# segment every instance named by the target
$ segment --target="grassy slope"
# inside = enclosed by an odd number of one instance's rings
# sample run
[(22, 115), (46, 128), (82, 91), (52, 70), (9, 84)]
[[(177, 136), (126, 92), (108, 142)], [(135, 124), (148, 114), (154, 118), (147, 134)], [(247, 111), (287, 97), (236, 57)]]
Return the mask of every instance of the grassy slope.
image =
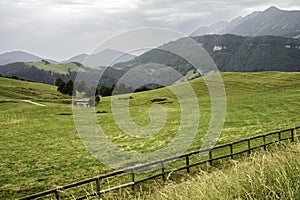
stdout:
[(31, 66), (33, 66), (32, 65), (40, 69), (42, 69), (46, 71), (50, 71), (62, 74), (67, 74), (69, 68), (72, 71), (78, 71), (79, 67), (75, 64), (73, 63), (55, 64), (46, 64), (43, 62), (29, 62), (31, 63), (26, 63)]
[(268, 72), (264, 73), (225, 73), (223, 77), (225, 80), (225, 84), (227, 95), (227, 115), (225, 125), (220, 142), (227, 142), (238, 139), (240, 134), (244, 137), (257, 135), (259, 133), (267, 132), (271, 130), (283, 128), (291, 126), (295, 126), (299, 125), (300, 91), (300, 73), (277, 73)]
[(11, 79), (0, 77), (0, 101), (5, 100), (12, 100), (29, 99), (36, 100), (49, 99), (70, 98), (65, 95), (58, 93), (56, 87), (47, 85), (45, 84), (37, 83), (25, 81), (18, 81)]
[(257, 152), (249, 158), (245, 158), (240, 160), (223, 163), (222, 168), (216, 168), (209, 172), (201, 171), (195, 176), (190, 177), (186, 180), (180, 183), (171, 181), (166, 185), (158, 184), (152, 186), (150, 191), (137, 190), (135, 196), (124, 194), (118, 199), (134, 199), (139, 200), (143, 199), (160, 200), (160, 199), (173, 200), (180, 199), (193, 200), (208, 199), (206, 200), (229, 199), (300, 199), (300, 177), (299, 173), (300, 159), (300, 144), (298, 143), (286, 147), (276, 148), (271, 152)]
[[(239, 139), (282, 128), (294, 126), (300, 123), (299, 120), (300, 97), (299, 93), (300, 89), (300, 73), (268, 73), (222, 73), (225, 84), (227, 99), (227, 115), (226, 120), (219, 143), (224, 143)], [(175, 96), (168, 90), (162, 88), (157, 90), (134, 94), (131, 103), (131, 116), (135, 122), (141, 125), (145, 125), (149, 123), (148, 111), (151, 106), (150, 100), (159, 97), (168, 97), (167, 101), (172, 103), (164, 104), (164, 107), (168, 114), (165, 126), (156, 136), (145, 140), (134, 139), (120, 131), (117, 125), (115, 125), (113, 116), (110, 114), (111, 110), (109, 108), (110, 99), (105, 99), (102, 103), (102, 108), (107, 114), (98, 115), (99, 121), (104, 131), (110, 133), (106, 136), (112, 139), (117, 138), (119, 139), (115, 142), (127, 150), (144, 151), (151, 150), (160, 148), (170, 141), (177, 132), (180, 122), (179, 106)], [(211, 111), (210, 110), (210, 99), (203, 79), (192, 80), (191, 83), (198, 97), (201, 112), (199, 133), (190, 149), (198, 149), (202, 141), (202, 137), (206, 133), (209, 123)]]
[[(60, 96), (54, 87), (12, 80), (1, 79), (1, 98), (12, 98), (21, 99), (25, 97), (5, 91), (17, 90), (21, 92), (24, 88), (31, 87), (32, 91), (39, 94), (36, 98), (43, 98), (39, 100), (47, 107), (41, 107), (25, 103), (9, 102), (0, 102), (0, 126), (0, 152), (1, 156), (0, 171), (0, 187), (1, 191), (0, 198), (12, 199), (44, 190), (85, 178), (92, 177), (109, 170), (90, 155), (83, 145), (75, 129), (72, 114), (71, 105), (51, 102), (45, 99)], [(226, 73), (222, 74), (226, 88), (228, 105), (226, 122), (218, 143), (222, 143), (278, 129), (300, 125), (299, 117), (300, 99), (299, 91), (300, 85), (300, 73)], [(136, 140), (121, 132), (114, 123), (113, 117), (109, 106), (110, 98), (103, 98), (101, 103), (96, 110), (106, 111), (107, 113), (97, 115), (103, 129), (109, 138), (116, 144), (126, 149), (142, 152), (160, 148), (172, 138), (177, 130), (179, 121), (178, 106), (174, 95), (166, 89), (157, 90), (134, 94), (130, 103), (133, 119), (139, 124), (144, 125), (150, 122), (148, 111), (151, 105), (150, 100), (159, 97), (167, 97), (170, 103), (163, 105), (168, 113), (167, 121), (162, 131), (152, 138), (143, 140)], [(207, 129), (210, 115), (210, 99), (205, 85), (202, 79), (198, 79), (191, 82), (198, 96), (201, 110), (201, 125), (191, 149), (200, 148), (201, 138)], [(6, 81), (12, 81), (10, 85)]]

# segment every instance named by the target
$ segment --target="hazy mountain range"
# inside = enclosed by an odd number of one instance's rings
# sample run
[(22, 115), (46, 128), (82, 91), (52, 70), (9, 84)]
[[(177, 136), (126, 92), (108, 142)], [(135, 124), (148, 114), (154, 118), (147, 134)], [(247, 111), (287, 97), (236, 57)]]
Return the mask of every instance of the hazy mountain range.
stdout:
[(115, 50), (110, 49), (106, 49), (96, 54), (89, 54), (91, 55), (85, 54), (81, 54), (73, 57), (63, 62), (78, 62), (83, 64), (87, 66), (111, 66), (119, 62), (125, 62), (134, 59), (135, 57), (134, 55)]
[[(240, 17), (235, 19), (230, 22), (220, 22), (208, 27), (202, 27), (192, 35), (201, 35), (192, 38), (201, 45), (205, 49), (217, 66), (220, 71), (228, 72), (232, 71), (241, 72), (278, 71), (300, 72), (300, 11), (283, 11), (273, 7), (261, 12), (255, 12), (245, 17)], [(140, 71), (138, 76), (143, 79), (149, 76), (163, 77), (160, 75), (165, 74), (166, 83), (172, 83), (176, 80), (168, 73), (168, 69), (161, 66), (164, 65), (174, 69), (188, 79), (192, 79), (210, 72), (208, 71), (198, 71), (188, 62), (180, 56), (161, 49), (174, 49), (179, 50), (187, 46), (184, 42), (186, 38), (182, 38), (163, 45), (159, 48), (155, 48), (136, 57), (119, 51), (108, 49), (102, 51), (96, 54), (80, 54), (69, 59), (61, 62), (41, 58), (37, 56), (23, 52), (17, 51), (6, 53), (0, 55), (0, 74), (4, 76), (14, 76), (23, 79), (51, 84), (53, 84), (57, 77), (61, 77), (65, 80), (74, 80), (77, 72), (81, 67), (88, 78), (96, 74), (95, 70), (103, 70), (103, 75), (100, 80), (99, 84), (109, 86), (117, 82), (119, 78), (134, 67), (141, 65), (146, 65), (148, 70)], [(193, 46), (188, 46), (192, 47), (183, 51), (191, 57), (199, 57), (203, 56), (193, 50)], [(104, 66), (97, 68), (88, 66)], [(148, 63), (158, 63), (154, 66)], [(229, 32), (235, 34), (223, 34)], [(277, 35), (284, 35), (284, 37)]]
[(210, 34), (232, 34), (244, 36), (260, 36), (267, 35), (280, 36), (294, 38), (300, 38), (300, 11), (289, 11), (281, 10), (275, 7), (271, 7), (264, 11), (257, 11), (250, 14), (244, 17), (238, 17), (230, 22), (222, 21), (205, 27), (201, 27), (194, 32), (191, 36), (198, 36)]
[[(238, 17), (229, 22), (221, 21), (206, 27), (201, 27), (190, 36), (197, 36), (219, 34), (217, 35), (228, 34), (232, 34), (244, 36), (261, 36), (266, 35), (281, 36), (291, 38), (300, 38), (300, 11), (289, 11), (281, 10), (275, 7), (271, 7), (263, 11), (256, 11), (244, 17)], [(14, 51), (0, 54), (0, 65), (3, 65), (16, 62), (35, 62), (45, 60), (53, 64), (73, 62), (78, 62), (90, 66), (112, 66), (119, 62), (126, 62), (135, 58), (135, 56), (130, 54), (124, 53), (120, 51), (110, 49), (106, 49), (98, 53), (89, 55), (84, 53), (65, 60), (61, 62), (45, 58), (42, 58), (33, 54), (20, 51)]]
[(42, 58), (32, 54), (20, 51), (11, 51), (13, 52), (9, 52), (1, 54), (0, 55), (0, 65), (5, 65), (10, 63), (19, 62), (37, 62), (42, 60), (46, 60), (51, 63), (56, 64), (59, 62), (50, 59)]
[(88, 66), (111, 66), (118, 62), (125, 62), (135, 58), (135, 56), (130, 54), (124, 53), (120, 51), (110, 49), (106, 49), (96, 54), (90, 54), (92, 55), (84, 54), (80, 54), (69, 59), (61, 62), (45, 58), (42, 58), (32, 54), (20, 51), (14, 51), (1, 54), (0, 55), (0, 65), (4, 65), (17, 62), (38, 62), (42, 60), (46, 60), (50, 63), (55, 64), (63, 63), (76, 62), (83, 63)]
[[(166, 85), (171, 84), (175, 82), (173, 75), (169, 74), (171, 67), (189, 80), (196, 78), (212, 71), (199, 71), (183, 58), (177, 55), (161, 49), (176, 49), (180, 51), (181, 48), (186, 48), (185, 37), (181, 39), (167, 43), (158, 48), (153, 49), (127, 62), (118, 63), (111, 67), (103, 67), (93, 68), (85, 67), (77, 63), (61, 64), (47, 64), (47, 62), (23, 63), (25, 62), (14, 63), (0, 66), (0, 74), (3, 76), (15, 76), (19, 78), (50, 84), (54, 83), (56, 78), (61, 77), (65, 80), (75, 80), (76, 72), (79, 68), (83, 69), (87, 80), (96, 80), (94, 75), (98, 74), (96, 70), (103, 70), (103, 74), (98, 85), (100, 86), (104, 85), (109, 86), (116, 83), (125, 73), (137, 66), (143, 65), (147, 67), (143, 70), (139, 70), (133, 75), (141, 80), (145, 80), (149, 77), (157, 78), (164, 81)], [(272, 71), (300, 72), (300, 39), (287, 38), (278, 36), (265, 36), (249, 37), (226, 34), (227, 35), (209, 35), (194, 37), (194, 40), (201, 44), (206, 51), (214, 61), (220, 71), (229, 72), (249, 72)], [(192, 50), (187, 52), (188, 57), (198, 56), (202, 57), (204, 54)], [(60, 73), (62, 67), (66, 68), (63, 73)], [(166, 68), (160, 67), (163, 65), (168, 67)], [(206, 63), (199, 63), (201, 65)]]

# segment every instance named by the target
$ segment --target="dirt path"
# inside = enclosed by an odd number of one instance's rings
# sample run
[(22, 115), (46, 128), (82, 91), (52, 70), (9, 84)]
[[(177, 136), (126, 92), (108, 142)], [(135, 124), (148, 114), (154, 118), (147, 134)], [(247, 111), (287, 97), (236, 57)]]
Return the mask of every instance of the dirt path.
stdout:
[(30, 100), (21, 100), (21, 102), (24, 102), (33, 104), (39, 106), (45, 106), (47, 105), (37, 103)]

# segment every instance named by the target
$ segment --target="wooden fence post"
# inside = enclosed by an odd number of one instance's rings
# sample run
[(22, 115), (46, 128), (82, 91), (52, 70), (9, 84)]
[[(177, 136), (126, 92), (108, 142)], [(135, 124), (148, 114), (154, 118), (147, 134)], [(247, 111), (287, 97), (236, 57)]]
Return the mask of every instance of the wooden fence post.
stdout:
[(263, 144), (264, 146), (263, 145), (265, 152), (266, 150), (266, 135), (263, 135)]
[(165, 170), (164, 161), (161, 162), (162, 170), (162, 178), (165, 182), (166, 179), (165, 178)]
[(294, 142), (295, 140), (294, 136), (295, 128), (293, 129), (291, 129), (291, 141)]
[(251, 154), (251, 142), (250, 144), (251, 140), (249, 137), (247, 141), (248, 141), (248, 154)]
[(133, 183), (132, 188), (133, 192), (135, 189), (135, 177), (134, 168), (132, 168), (131, 173), (131, 178)]
[(278, 140), (280, 143), (281, 139), (281, 131), (279, 131), (278, 134)]
[(209, 152), (209, 162), (212, 167), (212, 148)]
[(96, 182), (96, 192), (98, 196), (99, 194), (99, 199), (101, 199), (101, 192), (100, 183), (100, 179), (101, 178), (97, 177)]
[(190, 156), (186, 155), (186, 161), (187, 173), (190, 173), (189, 162), (189, 157)]
[(233, 146), (231, 142), (229, 146), (230, 146), (230, 156), (232, 160), (233, 158)]
[(59, 189), (56, 189), (55, 192), (55, 196), (56, 200), (59, 200), (60, 199), (59, 194)]

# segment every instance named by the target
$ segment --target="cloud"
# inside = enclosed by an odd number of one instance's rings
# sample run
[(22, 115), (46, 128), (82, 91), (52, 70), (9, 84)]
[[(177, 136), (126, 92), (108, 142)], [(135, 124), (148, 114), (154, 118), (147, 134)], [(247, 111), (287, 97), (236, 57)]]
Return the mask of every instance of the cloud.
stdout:
[(208, 25), (215, 22), (223, 20), (230, 20), (241, 15), (243, 16), (255, 10), (263, 10), (270, 6), (274, 5), (284, 9), (300, 9), (300, 2), (297, 0), (268, 0), (264, 1), (258, 0), (205, 0), (201, 1), (197, 0), (93, 0), (86, 1), (82, 0), (3, 0), (0, 3), (0, 41), (1, 43), (0, 52), (18, 49), (33, 52), (42, 56), (60, 59), (64, 59), (78, 53), (91, 51), (95, 45), (116, 34), (127, 30), (144, 27), (161, 27), (173, 29), (188, 34), (192, 32), (201, 26)]

